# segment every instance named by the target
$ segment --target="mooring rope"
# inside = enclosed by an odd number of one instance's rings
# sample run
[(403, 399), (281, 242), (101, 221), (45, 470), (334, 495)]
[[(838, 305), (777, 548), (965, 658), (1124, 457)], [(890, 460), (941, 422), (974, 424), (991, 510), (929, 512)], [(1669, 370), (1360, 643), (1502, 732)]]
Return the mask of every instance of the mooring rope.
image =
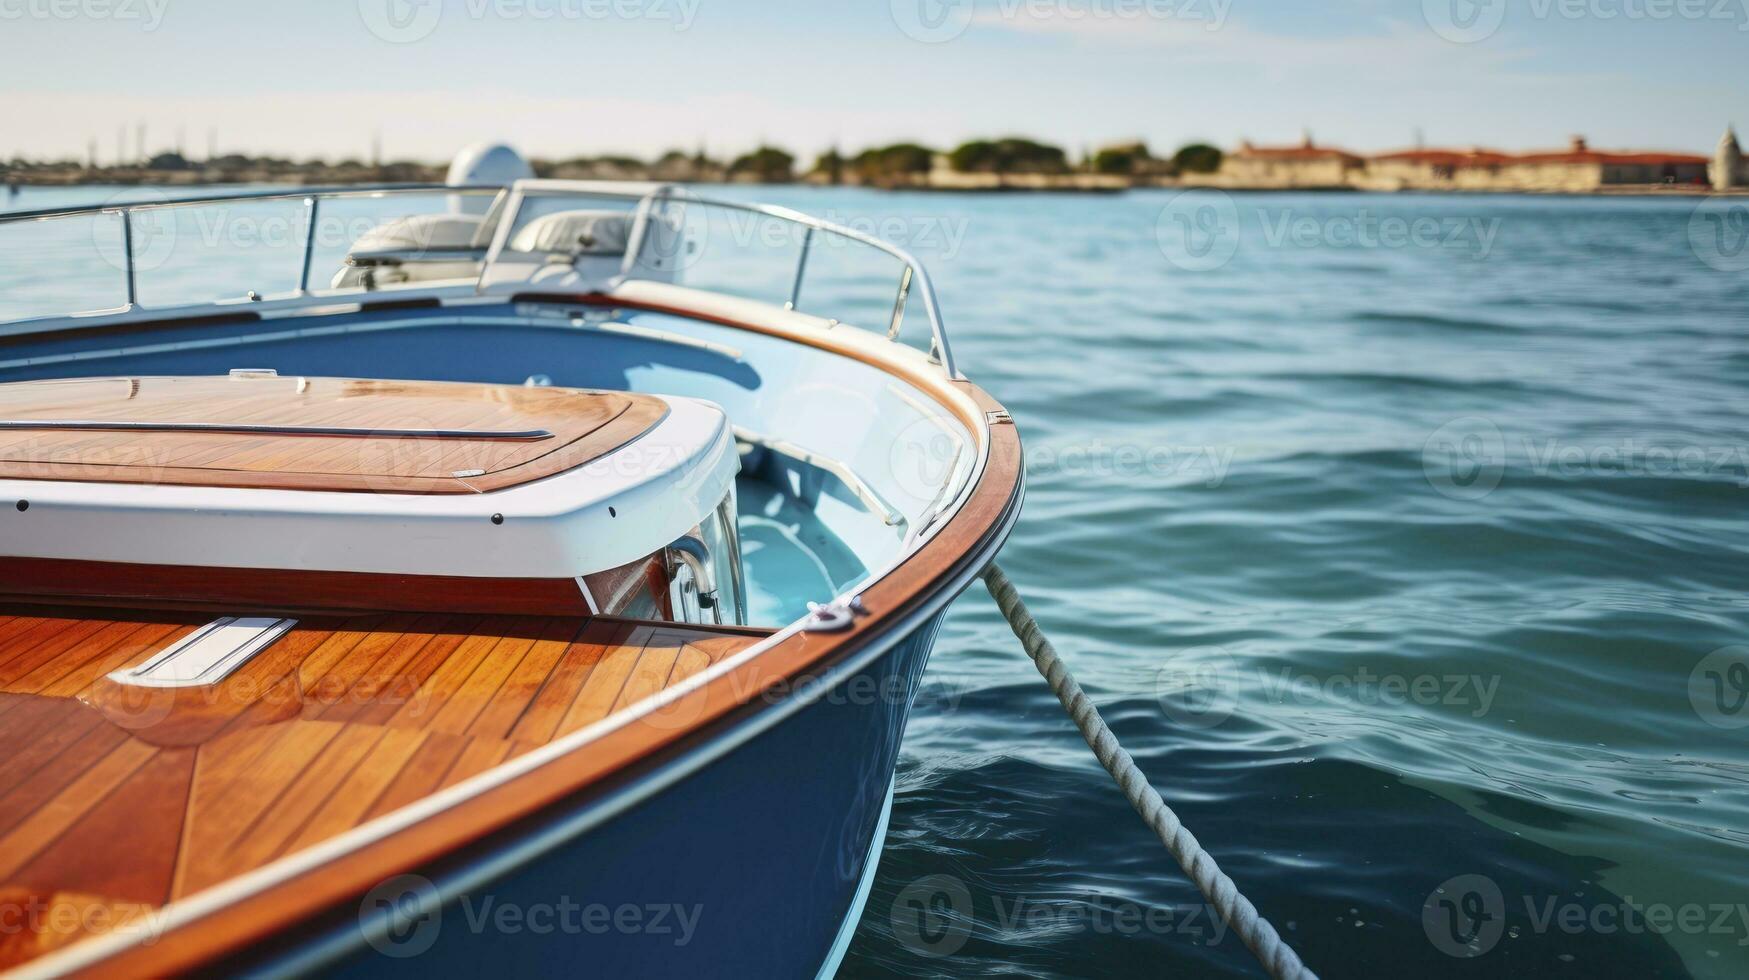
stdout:
[(1312, 972), (1220, 868), (1155, 789), (1116, 738), (1030, 614), (1013, 585), (999, 566), (993, 563), (983, 573), (985, 584), (1029, 655), (1106, 770), (1188, 876), (1231, 929), (1237, 933), (1272, 977), (1282, 980), (1318, 980)]

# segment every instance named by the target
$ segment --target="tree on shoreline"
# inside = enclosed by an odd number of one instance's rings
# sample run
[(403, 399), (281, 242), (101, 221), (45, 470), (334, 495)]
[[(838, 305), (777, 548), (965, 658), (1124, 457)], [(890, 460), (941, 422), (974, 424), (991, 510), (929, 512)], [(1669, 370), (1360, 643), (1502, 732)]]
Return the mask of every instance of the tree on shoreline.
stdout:
[(761, 183), (788, 183), (794, 179), (794, 157), (783, 150), (767, 146), (762, 146), (752, 152), (736, 158), (730, 166), (730, 176), (735, 179), (755, 181)]
[(1096, 173), (1106, 175), (1130, 176), (1140, 172), (1154, 160), (1145, 143), (1137, 142), (1102, 148), (1093, 155), (1091, 162), (1091, 170)]
[(852, 159), (852, 170), (862, 183), (878, 186), (896, 186), (920, 182), (933, 169), (936, 151), (928, 147), (913, 143), (900, 143), (865, 150)]
[(992, 141), (988, 140), (971, 141), (962, 145), (950, 153), (949, 162), (953, 169), (962, 173), (1025, 174), (1062, 174), (1070, 171), (1067, 156), (1061, 148), (1018, 137), (1009, 137)]
[(1179, 173), (1215, 173), (1221, 169), (1225, 154), (1218, 148), (1204, 143), (1191, 143), (1178, 150), (1173, 159), (1174, 169)]

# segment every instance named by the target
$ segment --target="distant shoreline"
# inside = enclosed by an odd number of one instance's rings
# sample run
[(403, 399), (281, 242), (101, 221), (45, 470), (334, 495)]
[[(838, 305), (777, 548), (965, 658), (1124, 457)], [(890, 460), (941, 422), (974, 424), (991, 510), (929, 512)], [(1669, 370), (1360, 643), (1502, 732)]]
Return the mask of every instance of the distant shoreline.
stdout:
[[(1109, 195), (1138, 190), (1212, 190), (1240, 194), (1357, 193), (1383, 195), (1431, 193), (1470, 196), (1580, 197), (1692, 197), (1749, 195), (1749, 187), (1722, 191), (1698, 184), (1628, 184), (1569, 190), (1422, 188), (1387, 189), (1350, 186), (1250, 186), (1205, 180), (1155, 177), (1131, 178), (1083, 174), (953, 174), (946, 177), (888, 183), (848, 181), (838, 184), (810, 177), (781, 181), (703, 179), (682, 175), (637, 177), (621, 175), (601, 179), (643, 179), (667, 182), (723, 186), (824, 187), (840, 186), (899, 192), (1001, 194), (1066, 193)], [(261, 185), (338, 187), (393, 183), (442, 183), (443, 168), (400, 166), (389, 168), (303, 168), (289, 172), (260, 169), (237, 171), (158, 171), (141, 168), (92, 170), (85, 168), (42, 170), (11, 174), (9, 183), (23, 187), (133, 186), (159, 188)]]

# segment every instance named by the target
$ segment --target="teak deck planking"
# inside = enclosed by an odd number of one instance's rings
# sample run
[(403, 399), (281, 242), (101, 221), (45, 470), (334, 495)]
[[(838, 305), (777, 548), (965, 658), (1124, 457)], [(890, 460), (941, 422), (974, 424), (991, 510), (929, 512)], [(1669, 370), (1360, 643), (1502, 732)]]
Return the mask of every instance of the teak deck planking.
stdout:
[[(205, 623), (205, 614), (75, 610), (0, 604), (0, 738), (11, 750), (0, 758), (0, 903), (104, 914), (111, 926), (350, 830), (577, 730), (682, 680), (762, 638), (758, 632), (595, 618), (398, 614), (310, 617), (215, 686), (180, 690), (128, 688), (107, 674), (142, 661)], [(26, 927), (0, 935), (0, 969), (24, 962), (80, 937), (80, 930)]]
[[(0, 478), (337, 491), (454, 494), (487, 492), (538, 480), (589, 463), (638, 438), (663, 418), (668, 408), (660, 399), (641, 394), (495, 385), (266, 376), (114, 378), (0, 384), (0, 420), (174, 424), (223, 422), (228, 425), (372, 430), (375, 435), (231, 431), (106, 431), (76, 428), (10, 428), (0, 432)], [(482, 433), (479, 437), (406, 437), (395, 430), (447, 430)], [(490, 433), (544, 431), (551, 437), (516, 440), (490, 437)]]

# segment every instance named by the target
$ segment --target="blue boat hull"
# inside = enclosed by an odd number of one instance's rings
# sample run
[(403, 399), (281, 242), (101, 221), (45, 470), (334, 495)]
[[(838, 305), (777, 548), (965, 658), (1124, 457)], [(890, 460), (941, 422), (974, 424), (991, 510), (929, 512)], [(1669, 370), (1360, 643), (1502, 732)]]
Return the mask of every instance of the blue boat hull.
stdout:
[[(384, 883), (359, 905), (332, 910), (307, 928), (226, 965), (226, 972), (284, 975), (317, 971), (362, 976), (533, 975), (809, 977), (835, 965), (855, 924), (860, 888), (873, 873), (900, 742), (921, 676), (951, 594), (943, 594), (810, 684), (756, 701), (752, 710), (586, 799), (572, 800), (436, 866)], [(214, 323), (156, 328), (148, 334), (73, 333), (8, 344), (0, 352), (0, 381), (111, 374), (213, 374), (240, 367), (272, 367), (283, 373), (517, 383), (537, 369), (561, 386), (620, 387), (632, 369), (707, 371), (753, 388), (759, 377), (708, 352), (577, 331), (457, 323), (455, 313), (414, 308), (393, 313), (404, 327), (374, 330), (383, 314), (324, 316), (322, 334), (297, 336), (297, 321)], [(334, 324), (361, 326), (357, 333), (335, 332)]]
[[(761, 710), (603, 797), (556, 813), (449, 866), (427, 869), (384, 884), (355, 909), (338, 909), (325, 932), (231, 968), (270, 975), (310, 972), (371, 978), (507, 975), (811, 977), (836, 964), (859, 911), (859, 887), (874, 871), (896, 758), (911, 704), (944, 613), (937, 613), (864, 666), (761, 702)], [(766, 713), (787, 714), (772, 724)]]

